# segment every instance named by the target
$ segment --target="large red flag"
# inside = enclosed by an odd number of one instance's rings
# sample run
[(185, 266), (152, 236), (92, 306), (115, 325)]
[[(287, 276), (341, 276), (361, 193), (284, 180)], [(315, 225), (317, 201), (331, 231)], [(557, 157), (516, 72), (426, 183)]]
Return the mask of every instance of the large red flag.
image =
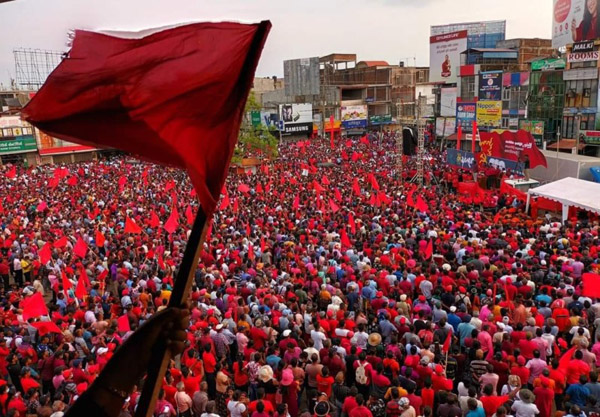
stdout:
[(5, 173), (6, 178), (10, 179), (14, 179), (15, 178), (17, 173), (15, 164)]
[(177, 228), (179, 224), (178, 219), (179, 217), (178, 212), (176, 206), (173, 206), (171, 214), (167, 221), (164, 225), (165, 230), (170, 234), (174, 233)]
[(124, 232), (126, 233), (139, 234), (142, 232), (142, 228), (138, 225), (131, 219), (127, 216), (126, 218)]
[(105, 238), (103, 234), (98, 230), (97, 230), (95, 234), (95, 240), (96, 246), (100, 248), (104, 246), (105, 244)]
[(64, 247), (68, 244), (68, 240), (66, 236), (63, 236), (63, 237), (54, 242), (53, 246), (56, 248), (60, 248)]
[(259, 24), (219, 23), (203, 23), (184, 25), (156, 32), (141, 38), (123, 38), (80, 30), (76, 31), (72, 48), (65, 58), (22, 112), (24, 118), (49, 135), (81, 144), (119, 149), (152, 161), (187, 169), (202, 206), (207, 213), (213, 212), (228, 171), (228, 166), (235, 146), (247, 96), (252, 83), (259, 57), (271, 24), (266, 21)]
[(40, 337), (45, 335), (49, 333), (53, 333), (60, 334), (62, 333), (61, 329), (53, 322), (51, 321), (41, 321), (39, 322), (35, 322), (30, 324), (37, 329)]
[(73, 249), (73, 252), (78, 256), (84, 259), (86, 255), (88, 250), (88, 247), (81, 237), (79, 237)]
[(152, 211), (150, 214), (150, 219), (149, 223), (150, 227), (154, 228), (158, 228), (160, 225), (160, 220), (157, 215), (155, 211)]
[(582, 290), (583, 295), (587, 297), (600, 298), (600, 274), (590, 273), (584, 273), (582, 276), (583, 289)]
[(22, 315), (24, 320), (31, 318), (48, 315), (48, 311), (42, 295), (41, 293), (37, 292), (30, 297), (23, 300), (23, 311)]
[(333, 199), (329, 199), (329, 203), (331, 211), (334, 213), (335, 213), (340, 210), (339, 209), (339, 208)]
[(38, 254), (42, 265), (45, 265), (50, 261), (51, 257), (51, 247), (52, 245), (48, 242), (46, 242)]

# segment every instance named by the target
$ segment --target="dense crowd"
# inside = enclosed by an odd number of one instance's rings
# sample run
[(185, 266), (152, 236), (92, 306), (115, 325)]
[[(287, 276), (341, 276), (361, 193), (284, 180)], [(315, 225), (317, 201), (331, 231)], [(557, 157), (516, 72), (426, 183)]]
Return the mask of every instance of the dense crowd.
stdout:
[[(161, 388), (155, 412), (156, 417), (295, 417), (302, 415), (325, 417), (514, 416), (519, 417), (582, 416), (600, 412), (600, 389), (595, 358), (600, 352), (600, 302), (582, 294), (582, 274), (599, 272), (599, 220), (584, 212), (562, 224), (549, 217), (531, 218), (524, 211), (524, 201), (496, 190), (488, 193), (485, 203), (454, 192), (473, 175), (447, 166), (441, 153), (432, 148), (427, 152), (425, 186), (418, 189), (408, 181), (416, 174), (414, 158), (404, 158), (404, 171), (399, 171), (394, 137), (388, 134), (369, 140), (337, 140), (335, 150), (319, 139), (281, 144), (279, 159), (241, 173), (230, 175), (206, 239), (191, 292), (192, 313), (185, 353), (173, 359)], [(0, 415), (8, 416), (37, 415), (59, 417), (83, 393), (122, 343), (149, 317), (166, 307), (198, 204), (184, 172), (122, 158), (60, 166), (5, 168), (0, 177), (0, 319)], [(129, 394), (121, 415), (134, 414), (139, 390)], [(37, 303), (42, 296), (48, 312)]]

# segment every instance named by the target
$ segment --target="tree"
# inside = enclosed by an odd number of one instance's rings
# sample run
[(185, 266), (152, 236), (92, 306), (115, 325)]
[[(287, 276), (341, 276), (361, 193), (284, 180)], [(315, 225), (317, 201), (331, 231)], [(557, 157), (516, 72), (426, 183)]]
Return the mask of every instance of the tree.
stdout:
[(253, 91), (251, 91), (247, 100), (244, 112), (244, 116), (240, 130), (237, 143), (232, 160), (233, 164), (240, 164), (243, 158), (251, 155), (256, 156), (263, 156), (269, 158), (277, 157), (278, 153), (278, 140), (275, 133), (276, 129), (270, 130), (262, 124), (255, 126), (252, 125), (251, 112), (261, 111), (261, 105), (259, 104)]

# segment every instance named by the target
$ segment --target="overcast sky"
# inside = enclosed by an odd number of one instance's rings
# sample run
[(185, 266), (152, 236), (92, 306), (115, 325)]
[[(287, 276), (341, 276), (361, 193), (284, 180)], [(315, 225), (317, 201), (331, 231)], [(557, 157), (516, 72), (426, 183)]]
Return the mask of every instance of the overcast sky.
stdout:
[(526, 37), (549, 38), (551, 33), (552, 0), (294, 0), (18, 0), (0, 5), (0, 81), (6, 86), (10, 77), (15, 77), (13, 48), (20, 47), (60, 50), (66, 50), (67, 30), (75, 28), (94, 30), (108, 29), (123, 30), (137, 30), (181, 22), (230, 20), (252, 22), (268, 19), (272, 21), (273, 28), (267, 41), (257, 72), (258, 76), (282, 76), (284, 59), (326, 55), (330, 53), (356, 53), (358, 60), (386, 60), (392, 64), (404, 59), (411, 66), (415, 56), (417, 65), (429, 65), (429, 25), (486, 20), (507, 20), (507, 38)]

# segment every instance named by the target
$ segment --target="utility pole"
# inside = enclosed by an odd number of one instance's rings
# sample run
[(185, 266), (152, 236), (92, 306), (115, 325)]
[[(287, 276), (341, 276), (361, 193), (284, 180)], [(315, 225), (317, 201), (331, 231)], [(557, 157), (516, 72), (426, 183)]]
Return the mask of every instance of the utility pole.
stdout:
[(425, 119), (422, 117), (423, 113), (423, 102), (426, 101), (426, 97), (419, 96), (417, 108), (417, 124), (418, 138), (417, 161), (416, 160), (417, 167), (416, 182), (418, 186), (423, 186), (424, 171), (425, 131)]
[(398, 176), (400, 186), (404, 185), (403, 184), (403, 135), (401, 130), (400, 135), (398, 135), (398, 131), (396, 131), (395, 134), (396, 143), (397, 151)]

